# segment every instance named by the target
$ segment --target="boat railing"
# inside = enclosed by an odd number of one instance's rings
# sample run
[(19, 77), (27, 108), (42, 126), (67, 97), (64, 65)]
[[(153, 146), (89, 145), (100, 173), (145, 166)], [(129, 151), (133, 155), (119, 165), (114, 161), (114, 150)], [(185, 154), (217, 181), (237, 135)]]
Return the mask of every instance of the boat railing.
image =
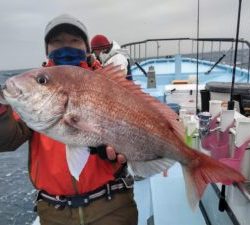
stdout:
[[(197, 39), (191, 38), (162, 38), (158, 39), (149, 39), (141, 41), (128, 43), (123, 45), (122, 44), (122, 48), (127, 50), (131, 58), (131, 63), (134, 64), (135, 62), (139, 63), (146, 60), (154, 58), (171, 58), (180, 53), (184, 57), (193, 58), (197, 58), (197, 42), (198, 40), (199, 52), (198, 57), (200, 60), (204, 60), (212, 62), (216, 62), (224, 55), (220, 62), (231, 66), (233, 65), (234, 54), (235, 40), (234, 38), (201, 38)], [(237, 67), (248, 70), (249, 74), (250, 64), (250, 43), (244, 39), (240, 39), (239, 44), (237, 56)]]

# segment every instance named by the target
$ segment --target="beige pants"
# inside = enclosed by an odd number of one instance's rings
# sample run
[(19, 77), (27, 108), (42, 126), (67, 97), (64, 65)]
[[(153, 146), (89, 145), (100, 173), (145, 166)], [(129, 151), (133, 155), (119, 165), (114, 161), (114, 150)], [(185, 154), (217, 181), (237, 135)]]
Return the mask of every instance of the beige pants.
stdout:
[(99, 225), (137, 225), (138, 219), (138, 214), (136, 204), (133, 198), (133, 190), (130, 190), (123, 193), (118, 193), (114, 194), (112, 200), (107, 200), (106, 198), (102, 198), (91, 203), (87, 207), (75, 208), (71, 208), (65, 207), (63, 210), (57, 209), (56, 210), (54, 206), (43, 201), (39, 201), (37, 205), (38, 214), (40, 218), (41, 225)]

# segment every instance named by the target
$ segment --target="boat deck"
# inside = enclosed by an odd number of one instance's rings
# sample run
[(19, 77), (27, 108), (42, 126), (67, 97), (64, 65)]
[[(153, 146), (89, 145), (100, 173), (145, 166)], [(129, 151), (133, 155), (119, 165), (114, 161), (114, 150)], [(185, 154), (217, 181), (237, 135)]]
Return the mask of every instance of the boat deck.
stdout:
[[(200, 210), (198, 206), (194, 211), (191, 208), (188, 203), (185, 188), (184, 180), (181, 167), (179, 163), (177, 163), (169, 169), (167, 178), (160, 174), (156, 175), (146, 180), (137, 182), (135, 186), (135, 198), (137, 202), (139, 210), (139, 225), (143, 225), (147, 224), (145, 218), (146, 215), (148, 219), (151, 217), (151, 223), (153, 220), (155, 225), (163, 225), (167, 224), (176, 225), (205, 225), (206, 223)], [(151, 193), (151, 197), (147, 197), (149, 192)]]

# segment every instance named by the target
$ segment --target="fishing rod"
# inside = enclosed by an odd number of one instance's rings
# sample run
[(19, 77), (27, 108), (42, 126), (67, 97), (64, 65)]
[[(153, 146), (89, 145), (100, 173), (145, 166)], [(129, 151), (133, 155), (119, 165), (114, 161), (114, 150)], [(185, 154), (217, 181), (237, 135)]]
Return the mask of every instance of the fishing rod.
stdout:
[(199, 59), (199, 40), (198, 42), (199, 38), (199, 17), (200, 17), (199, 15), (200, 11), (199, 13), (200, 9), (200, 1), (198, 0), (197, 16), (197, 54), (196, 59), (197, 57), (196, 71), (197, 75), (196, 73), (196, 114), (200, 113), (199, 112), (198, 105), (198, 93), (199, 95), (198, 91), (199, 79), (198, 73), (199, 75), (199, 61), (198, 63)]
[(223, 54), (216, 62), (217, 63), (213, 63), (215, 64), (206, 72), (203, 74), (208, 75), (210, 72), (211, 74), (211, 72), (221, 61), (226, 55), (227, 54)]
[[(140, 69), (138, 70), (141, 70), (145, 77), (147, 77), (147, 73), (144, 69), (137, 61), (133, 60), (134, 64)], [(132, 59), (131, 54), (129, 54), (130, 59)], [(124, 47), (126, 47), (126, 45), (121, 46)]]
[(239, 34), (240, 22), (241, 8), (242, 0), (239, 0), (238, 15), (237, 21), (236, 38), (235, 43), (234, 60), (233, 64), (232, 79), (231, 90), (230, 97), (230, 101), (228, 103), (228, 110), (233, 110), (234, 108), (234, 103), (233, 98), (234, 92), (235, 76), (236, 70), (237, 54), (238, 50)]
[[(237, 55), (238, 48), (239, 34), (240, 23), (241, 7), (242, 0), (239, 0), (238, 15), (237, 21), (236, 36), (235, 44), (234, 59), (232, 77), (231, 92), (230, 97), (230, 101), (228, 101), (228, 110), (234, 110), (234, 105), (233, 96), (234, 92), (235, 76), (236, 69)], [(225, 194), (226, 190), (225, 185), (222, 185), (221, 194), (220, 192), (219, 206), (219, 210), (222, 212), (226, 209), (227, 205), (225, 198)]]
[(228, 53), (228, 52), (232, 50), (232, 46), (228, 51), (221, 56), (214, 64), (208, 71), (204, 73), (206, 75), (210, 73), (221, 61)]
[(142, 68), (138, 62), (135, 62), (136, 66), (142, 71), (145, 76), (146, 78), (147, 76), (147, 72)]

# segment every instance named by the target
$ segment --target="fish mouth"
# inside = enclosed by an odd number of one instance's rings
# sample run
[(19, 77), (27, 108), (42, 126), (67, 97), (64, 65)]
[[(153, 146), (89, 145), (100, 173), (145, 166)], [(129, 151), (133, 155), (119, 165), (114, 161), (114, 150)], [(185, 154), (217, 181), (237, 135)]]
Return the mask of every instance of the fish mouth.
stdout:
[(22, 92), (20, 88), (18, 88), (12, 80), (7, 80), (5, 84), (6, 85), (1, 85), (1, 89), (0, 94), (1, 98), (3, 95), (3, 98), (12, 98), (14, 99), (20, 97), (22, 94)]

